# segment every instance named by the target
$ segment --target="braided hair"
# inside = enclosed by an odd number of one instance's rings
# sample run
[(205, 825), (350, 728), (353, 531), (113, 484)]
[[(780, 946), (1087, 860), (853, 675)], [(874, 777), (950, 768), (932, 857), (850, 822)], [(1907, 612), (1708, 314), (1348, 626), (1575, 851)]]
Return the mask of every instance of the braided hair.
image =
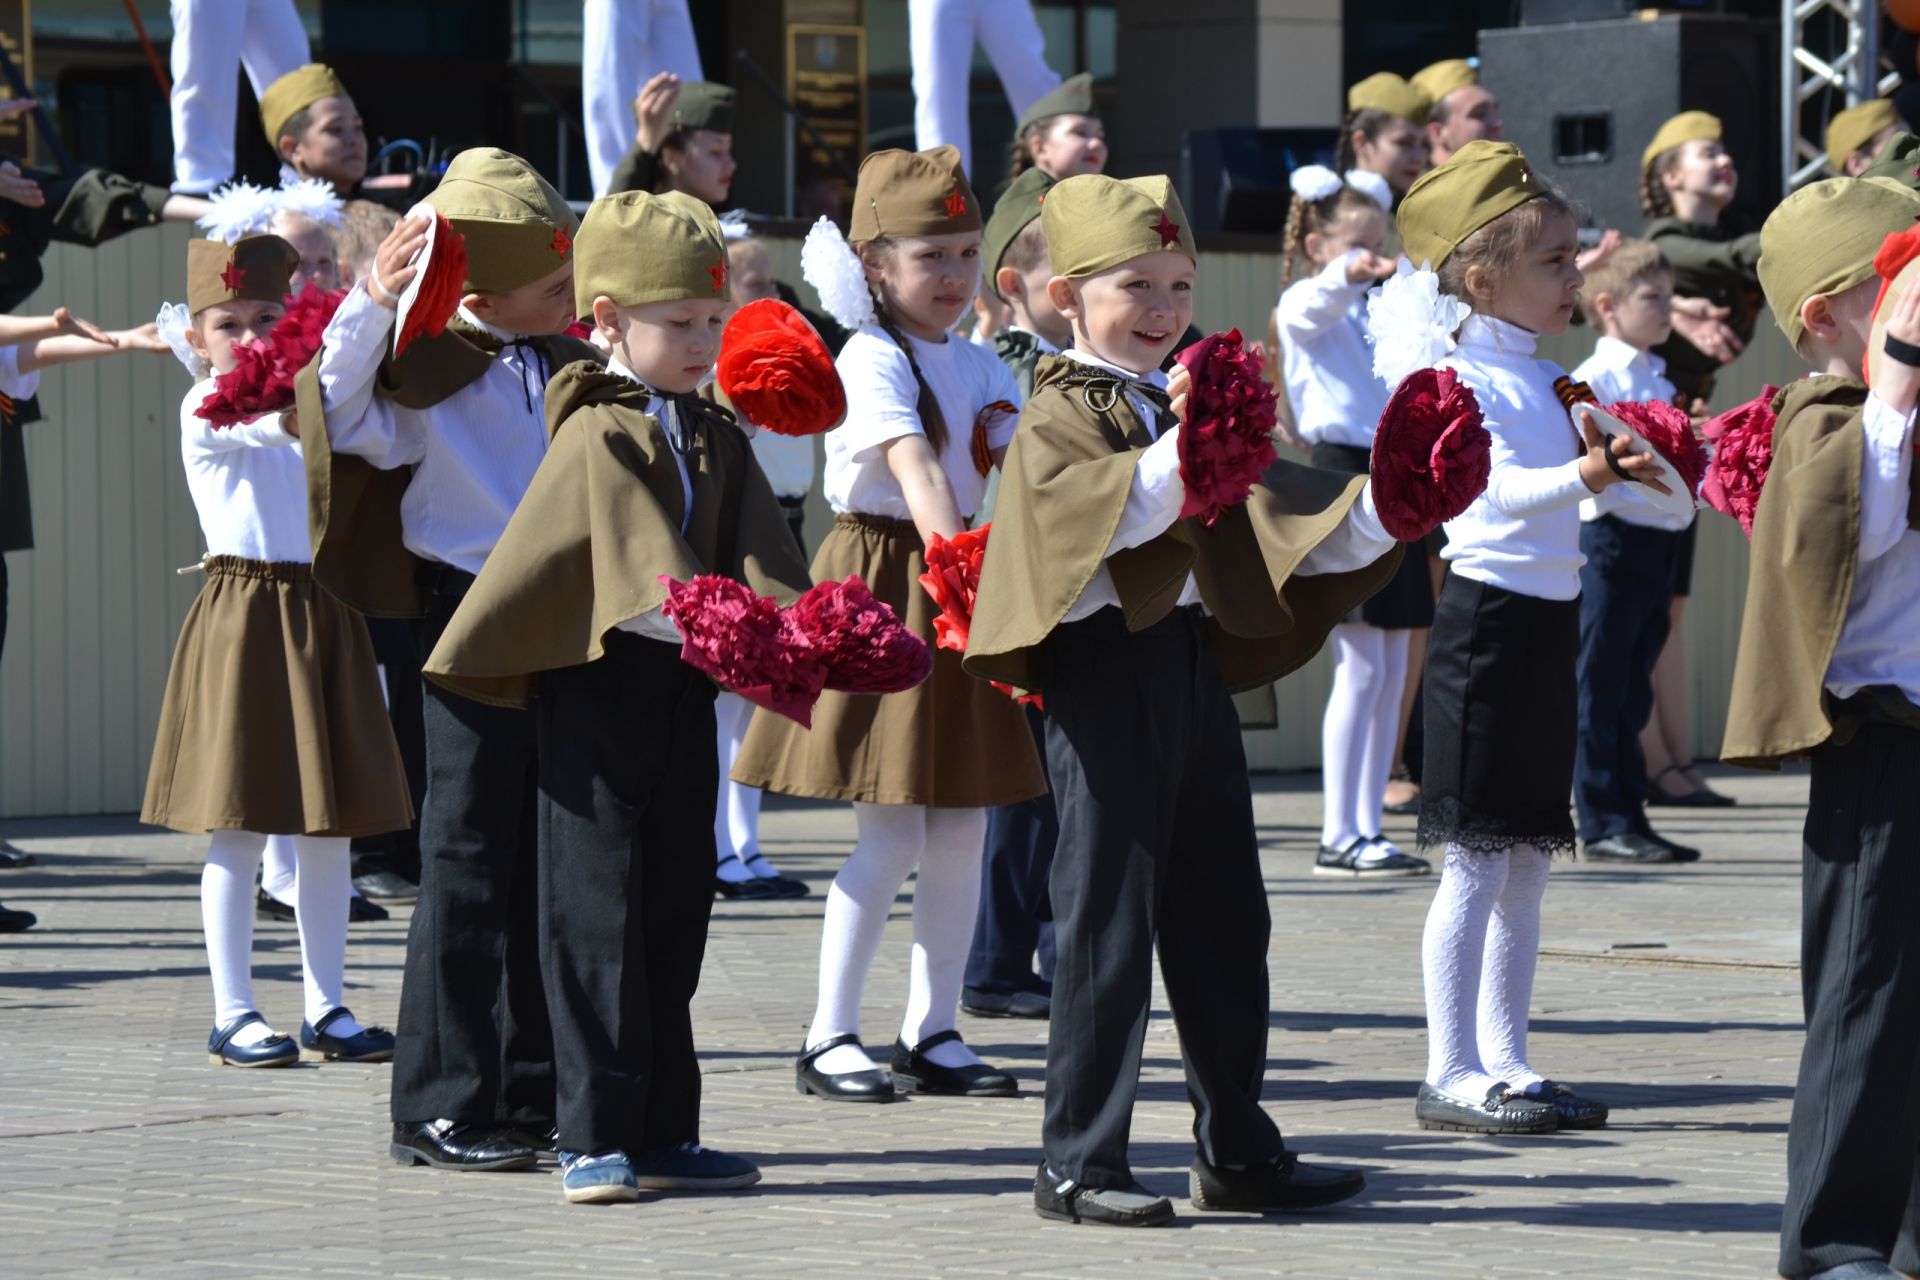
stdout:
[[(943, 453), (949, 438), (949, 430), (938, 400), (919, 366), (911, 343), (890, 313), (883, 292), (871, 286), (874, 297), (876, 323), (896, 344), (906, 357), (918, 388), (916, 409), (924, 433), (936, 456)], [(884, 254), (893, 252), (893, 242), (887, 237), (881, 236), (865, 242), (860, 248)]]
[(1310, 234), (1323, 233), (1335, 222), (1343, 208), (1353, 205), (1375, 210), (1380, 208), (1368, 194), (1343, 182), (1338, 189), (1318, 201), (1310, 201), (1296, 193), (1292, 198), (1283, 237), (1283, 259), (1280, 286), (1283, 291), (1292, 283), (1296, 260), (1304, 253), (1305, 239)]
[(1641, 211), (1649, 218), (1673, 216), (1675, 212), (1670, 195), (1661, 179), (1678, 165), (1681, 157), (1681, 148), (1675, 147), (1658, 153), (1642, 171), (1639, 195)]

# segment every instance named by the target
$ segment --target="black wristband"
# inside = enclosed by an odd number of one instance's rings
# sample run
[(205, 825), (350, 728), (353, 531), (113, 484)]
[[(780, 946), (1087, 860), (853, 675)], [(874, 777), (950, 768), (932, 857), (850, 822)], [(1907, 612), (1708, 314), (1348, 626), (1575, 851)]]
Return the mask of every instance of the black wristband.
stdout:
[(1624, 468), (1621, 460), (1615, 453), (1612, 447), (1612, 439), (1610, 438), (1603, 444), (1603, 451), (1607, 462), (1611, 470), (1620, 478), (1631, 482), (1636, 479)]
[(1888, 357), (1898, 362), (1911, 367), (1920, 367), (1920, 346), (1900, 340), (1889, 333), (1884, 337), (1884, 351)]

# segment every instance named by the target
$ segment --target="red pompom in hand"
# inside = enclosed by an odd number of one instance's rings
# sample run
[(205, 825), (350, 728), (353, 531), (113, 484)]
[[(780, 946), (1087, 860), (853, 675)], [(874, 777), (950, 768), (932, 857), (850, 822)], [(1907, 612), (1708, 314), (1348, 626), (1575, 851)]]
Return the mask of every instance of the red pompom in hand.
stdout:
[(906, 627), (891, 607), (875, 598), (859, 575), (850, 575), (842, 582), (827, 581), (812, 587), (782, 613), (783, 626), (798, 635), (826, 670), (825, 688), (852, 694), (887, 694), (914, 688), (931, 674), (934, 656), (923, 640)]
[(1689, 496), (1698, 494), (1708, 463), (1708, 452), (1695, 436), (1691, 420), (1685, 411), (1670, 403), (1661, 401), (1619, 402), (1604, 406), (1604, 410), (1637, 433), (1674, 469)]
[(1408, 374), (1393, 392), (1375, 431), (1370, 463), (1372, 492), (1381, 523), (1389, 534), (1400, 541), (1416, 541), (1467, 509), (1485, 490), (1490, 473), (1490, 437), (1474, 392), (1450, 369), (1427, 368)]
[(1188, 493), (1180, 517), (1198, 516), (1211, 527), (1226, 509), (1247, 500), (1254, 485), (1277, 456), (1272, 438), (1277, 422), (1277, 397), (1273, 386), (1262, 378), (1263, 360), (1246, 346), (1238, 329), (1212, 335), (1180, 352), (1177, 359), (1192, 375), (1186, 415), (1179, 439), (1180, 471)]
[[(958, 533), (950, 540), (934, 534), (925, 548), (925, 559), (928, 569), (918, 579), (939, 610), (934, 620), (936, 647), (965, 653), (990, 524)], [(1040, 695), (1021, 695), (1004, 682), (991, 681), (991, 686), (1023, 703), (1044, 707)]]
[(750, 702), (810, 727), (812, 709), (825, 685), (827, 671), (803, 638), (783, 625), (781, 611), (771, 598), (758, 596), (744, 584), (721, 575), (702, 574), (683, 584), (662, 576), (668, 594), (662, 610), (679, 628), (683, 637), (682, 660)]
[(457, 311), (465, 291), (468, 259), (463, 237), (442, 214), (433, 211), (433, 223), (419, 257), (417, 274), (402, 293), (396, 316), (394, 354), (397, 358), (419, 337), (440, 335)]
[(1704, 427), (1705, 434), (1715, 447), (1699, 492), (1711, 508), (1737, 520), (1748, 537), (1752, 536), (1753, 520), (1772, 459), (1776, 415), (1771, 404), (1779, 389), (1767, 384), (1759, 396), (1712, 419)]
[(725, 326), (715, 372), (720, 388), (745, 420), (784, 436), (808, 436), (830, 430), (846, 417), (846, 396), (829, 350), (810, 324), (795, 308), (775, 298), (751, 302), (735, 313)]
[(263, 339), (235, 347), (235, 368), (215, 378), (215, 389), (194, 412), (218, 430), (294, 406), (294, 379), (320, 349), (325, 329), (346, 294), (346, 290), (326, 291), (310, 286), (288, 299), (283, 314)]

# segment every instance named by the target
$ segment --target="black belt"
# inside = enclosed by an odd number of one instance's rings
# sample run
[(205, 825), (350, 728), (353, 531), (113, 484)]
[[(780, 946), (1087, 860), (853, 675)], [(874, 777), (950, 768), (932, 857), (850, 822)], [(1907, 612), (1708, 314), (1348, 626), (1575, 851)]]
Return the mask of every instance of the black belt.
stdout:
[(475, 581), (475, 576), (443, 562), (422, 562), (416, 568), (414, 580), (417, 587), (434, 595), (456, 599), (463, 598)]

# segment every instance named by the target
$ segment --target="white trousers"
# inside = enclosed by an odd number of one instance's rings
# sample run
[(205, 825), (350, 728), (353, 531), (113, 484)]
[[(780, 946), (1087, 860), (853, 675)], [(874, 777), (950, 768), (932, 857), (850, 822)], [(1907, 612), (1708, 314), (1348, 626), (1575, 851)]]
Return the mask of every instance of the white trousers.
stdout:
[(257, 97), (275, 80), (312, 60), (308, 41), (292, 0), (169, 0), (172, 25), (170, 110), (174, 150), (175, 190), (198, 195), (209, 192), (234, 176), (237, 96), (236, 68), (243, 68)]
[(659, 72), (673, 72), (684, 81), (704, 79), (686, 0), (585, 0), (583, 19), (582, 91), (587, 151), (594, 195), (604, 194), (613, 172), (634, 141), (636, 126), (631, 104), (646, 81)]
[(1016, 119), (1041, 97), (1059, 85), (1062, 77), (1044, 61), (1045, 41), (1029, 0), (909, 0), (910, 52), (915, 109), (916, 146), (920, 151), (948, 143), (959, 149), (966, 172), (972, 175), (968, 110), (971, 66), (976, 42), (984, 49), (1001, 83)]

